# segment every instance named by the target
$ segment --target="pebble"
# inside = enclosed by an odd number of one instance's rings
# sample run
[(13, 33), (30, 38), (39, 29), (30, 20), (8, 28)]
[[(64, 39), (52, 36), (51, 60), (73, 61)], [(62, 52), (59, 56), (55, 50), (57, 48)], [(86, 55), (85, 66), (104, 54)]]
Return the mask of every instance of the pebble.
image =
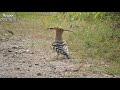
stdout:
[(37, 76), (41, 76), (42, 74), (41, 73), (37, 73)]

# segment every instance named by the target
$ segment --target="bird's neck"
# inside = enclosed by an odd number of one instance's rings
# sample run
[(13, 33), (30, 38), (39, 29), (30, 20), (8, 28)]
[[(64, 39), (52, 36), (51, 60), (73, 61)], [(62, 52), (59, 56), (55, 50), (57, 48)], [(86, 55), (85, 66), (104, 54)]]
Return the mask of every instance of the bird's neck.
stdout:
[(63, 32), (57, 32), (56, 30), (55, 42), (63, 42), (63, 38), (62, 37)]

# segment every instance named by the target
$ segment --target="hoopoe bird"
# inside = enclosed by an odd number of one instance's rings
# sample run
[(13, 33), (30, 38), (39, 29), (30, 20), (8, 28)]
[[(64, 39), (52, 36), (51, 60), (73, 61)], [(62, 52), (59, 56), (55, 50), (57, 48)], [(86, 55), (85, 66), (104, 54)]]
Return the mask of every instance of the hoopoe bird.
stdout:
[(52, 44), (53, 48), (53, 51), (54, 49), (57, 53), (57, 58), (59, 55), (60, 54), (61, 54), (65, 56), (66, 56), (67, 59), (70, 59), (68, 47), (66, 42), (62, 40), (64, 39), (63, 38), (62, 35), (64, 31), (74, 32), (70, 30), (65, 30), (61, 28), (57, 27), (53, 27), (55, 28), (48, 28), (56, 31), (55, 40)]

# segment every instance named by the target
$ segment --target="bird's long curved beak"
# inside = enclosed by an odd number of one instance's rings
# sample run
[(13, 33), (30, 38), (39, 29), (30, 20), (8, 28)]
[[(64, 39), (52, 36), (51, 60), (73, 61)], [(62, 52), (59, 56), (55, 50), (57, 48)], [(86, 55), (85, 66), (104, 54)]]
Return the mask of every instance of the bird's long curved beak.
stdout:
[(55, 30), (55, 28), (48, 28), (45, 30)]

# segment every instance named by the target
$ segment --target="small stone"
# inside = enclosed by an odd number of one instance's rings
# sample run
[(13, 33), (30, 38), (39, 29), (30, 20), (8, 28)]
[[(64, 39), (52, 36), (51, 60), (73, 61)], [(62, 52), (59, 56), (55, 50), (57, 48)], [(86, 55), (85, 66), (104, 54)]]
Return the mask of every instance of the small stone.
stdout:
[(73, 72), (78, 72), (80, 70), (78, 69), (74, 69)]
[(25, 61), (21, 62), (24, 63), (25, 63)]
[(41, 76), (42, 74), (41, 73), (37, 73), (37, 76)]
[(29, 52), (31, 50), (26, 50), (26, 52)]
[(8, 50), (8, 52), (12, 52), (12, 50)]
[(36, 64), (34, 65), (38, 65), (40, 64)]
[(16, 46), (12, 47), (13, 49), (17, 49), (19, 47), (14, 47)]
[(15, 68), (16, 70), (20, 70), (20, 68)]
[(30, 54), (34, 54), (34, 52), (30, 52)]
[(29, 65), (29, 67), (32, 67), (32, 65)]

